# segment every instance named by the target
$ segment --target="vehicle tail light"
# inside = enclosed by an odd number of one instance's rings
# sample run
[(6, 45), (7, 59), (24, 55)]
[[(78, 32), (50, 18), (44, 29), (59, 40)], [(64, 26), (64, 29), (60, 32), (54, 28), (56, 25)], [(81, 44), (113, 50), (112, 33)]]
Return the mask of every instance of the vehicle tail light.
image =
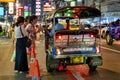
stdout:
[(92, 34), (90, 34), (90, 37), (93, 38), (95, 36)]
[(63, 37), (59, 35), (58, 38), (61, 39)]
[(56, 39), (62, 40), (60, 39), (62, 39), (62, 35), (56, 35)]

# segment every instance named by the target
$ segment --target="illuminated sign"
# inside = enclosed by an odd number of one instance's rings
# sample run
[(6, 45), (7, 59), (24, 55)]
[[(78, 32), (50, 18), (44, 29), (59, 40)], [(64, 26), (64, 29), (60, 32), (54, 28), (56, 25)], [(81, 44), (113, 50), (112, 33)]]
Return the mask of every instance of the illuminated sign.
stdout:
[(50, 7), (51, 6), (51, 2), (44, 2), (44, 7)]
[(36, 2), (40, 2), (42, 0), (36, 0)]
[(36, 8), (41, 8), (41, 6), (40, 5), (36, 5)]
[(18, 10), (18, 16), (23, 16), (23, 7), (19, 7)]
[(43, 10), (46, 11), (52, 11), (52, 8), (48, 8), (44, 7)]
[(41, 13), (36, 13), (36, 15), (41, 15)]
[(8, 12), (10, 14), (14, 14), (14, 3), (13, 2), (9, 2), (9, 6), (8, 9), (9, 7)]
[(0, 16), (3, 16), (4, 14), (4, 7), (0, 7)]
[(28, 6), (24, 6), (24, 12), (28, 11)]
[(36, 9), (37, 12), (40, 12), (42, 10), (40, 9)]
[(0, 0), (0, 2), (15, 2), (15, 0)]
[(36, 14), (37, 16), (41, 15), (41, 4), (40, 0), (36, 0), (36, 8), (35, 12), (36, 10)]
[(24, 17), (29, 16), (27, 15), (31, 15), (31, 12), (24, 12)]
[(44, 2), (44, 6), (43, 11), (52, 11), (51, 2)]
[(41, 2), (36, 2), (36, 4), (41, 4)]

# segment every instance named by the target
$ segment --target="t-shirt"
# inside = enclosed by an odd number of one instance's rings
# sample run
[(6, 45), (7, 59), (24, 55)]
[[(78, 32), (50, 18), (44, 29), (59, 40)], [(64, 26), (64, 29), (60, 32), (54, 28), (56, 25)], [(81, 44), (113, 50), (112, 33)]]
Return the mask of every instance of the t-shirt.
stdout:
[[(26, 36), (28, 36), (28, 34), (24, 27), (23, 26), (16, 26), (15, 29), (15, 37), (18, 38), (22, 38)], [(20, 28), (21, 27), (21, 31)], [(23, 35), (21, 34), (23, 33)], [(21, 32), (22, 30), (22, 33)]]

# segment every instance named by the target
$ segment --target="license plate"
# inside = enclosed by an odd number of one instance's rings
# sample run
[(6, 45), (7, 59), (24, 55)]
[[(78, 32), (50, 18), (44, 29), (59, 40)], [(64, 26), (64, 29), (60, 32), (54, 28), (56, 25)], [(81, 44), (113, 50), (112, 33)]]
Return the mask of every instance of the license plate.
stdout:
[(71, 60), (71, 63), (77, 64), (85, 62), (84, 61), (84, 57), (73, 57), (75, 58), (71, 58), (70, 62)]

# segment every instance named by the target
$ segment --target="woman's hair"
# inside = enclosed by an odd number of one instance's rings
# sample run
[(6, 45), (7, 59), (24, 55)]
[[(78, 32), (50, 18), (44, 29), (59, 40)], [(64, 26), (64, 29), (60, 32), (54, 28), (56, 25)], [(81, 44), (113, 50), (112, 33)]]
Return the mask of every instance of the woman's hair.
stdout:
[(25, 22), (29, 22), (30, 18), (30, 16), (26, 16), (25, 21)]
[(31, 15), (33, 16), (30, 16), (29, 22), (30, 24), (33, 20), (37, 19), (37, 16), (36, 15)]
[(21, 23), (24, 23), (24, 17), (20, 16), (17, 18), (16, 26), (17, 26)]

